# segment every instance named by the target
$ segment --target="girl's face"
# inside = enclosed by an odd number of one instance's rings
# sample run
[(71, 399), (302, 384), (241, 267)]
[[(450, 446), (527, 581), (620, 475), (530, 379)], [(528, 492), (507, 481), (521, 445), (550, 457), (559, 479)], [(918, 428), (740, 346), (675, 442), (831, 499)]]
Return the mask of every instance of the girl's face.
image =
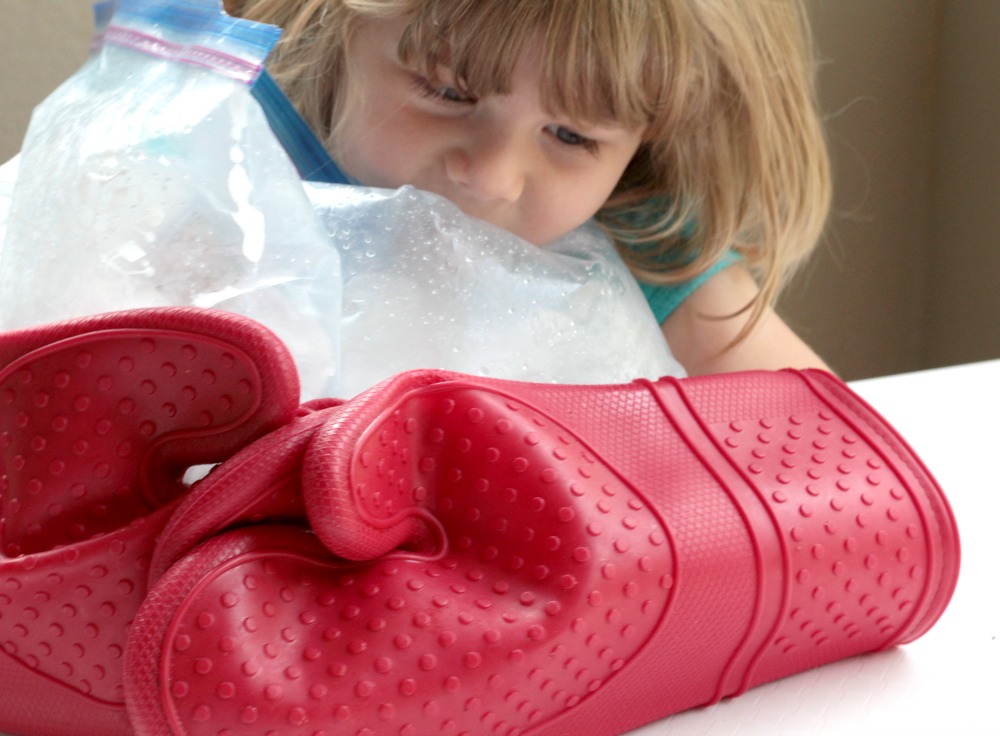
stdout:
[(543, 245), (571, 231), (593, 216), (609, 197), (642, 140), (643, 129), (591, 124), (567, 119), (544, 110), (541, 100), (537, 43), (518, 62), (513, 74), (510, 94), (475, 97), (459, 90), (448, 69), (440, 68), (432, 80), (399, 61), (397, 48), (404, 25), (398, 21), (367, 20), (352, 38), (349, 97), (337, 142), (337, 161), (349, 175), (366, 186), (390, 188), (409, 185), (444, 196), (467, 214), (501, 227), (536, 245)]

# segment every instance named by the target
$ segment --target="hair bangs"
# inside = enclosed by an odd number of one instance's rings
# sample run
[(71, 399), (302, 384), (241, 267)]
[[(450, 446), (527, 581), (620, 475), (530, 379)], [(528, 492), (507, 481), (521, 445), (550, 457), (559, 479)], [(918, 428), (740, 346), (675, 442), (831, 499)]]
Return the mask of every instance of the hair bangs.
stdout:
[(402, 59), (419, 67), (431, 77), (440, 66), (446, 67), (462, 90), (476, 96), (510, 93), (514, 69), (543, 25), (545, 3), (531, 2), (485, 3), (478, 0), (434, 0), (424, 3), (412, 16), (400, 40), (399, 53)]
[(553, 110), (573, 118), (598, 123), (614, 123), (627, 127), (646, 126), (656, 118), (666, 93), (667, 76), (663, 69), (668, 62), (650, 3), (630, 0), (562, 0), (549, 3), (550, 11), (543, 29), (546, 44), (542, 61), (542, 92), (544, 104)]
[(667, 81), (661, 70), (669, 57), (662, 46), (661, 30), (649, 3), (624, 0), (512, 0), (502, 3), (473, 0), (434, 0), (420, 4), (400, 40), (400, 57), (431, 74), (440, 66), (446, 67), (464, 91), (476, 96), (510, 93), (513, 71), (519, 61), (536, 53), (541, 67), (542, 102), (551, 112), (587, 122), (640, 126), (651, 123), (661, 105)]

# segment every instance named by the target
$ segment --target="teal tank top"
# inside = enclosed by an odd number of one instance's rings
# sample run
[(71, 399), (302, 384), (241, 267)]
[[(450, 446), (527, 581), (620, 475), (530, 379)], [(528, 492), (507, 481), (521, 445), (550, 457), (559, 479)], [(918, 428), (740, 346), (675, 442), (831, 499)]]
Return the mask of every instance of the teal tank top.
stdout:
[(663, 323), (678, 307), (687, 298), (710, 278), (727, 267), (741, 261), (740, 255), (730, 250), (717, 262), (710, 268), (689, 281), (660, 285), (651, 284), (639, 281), (638, 284), (659, 324)]

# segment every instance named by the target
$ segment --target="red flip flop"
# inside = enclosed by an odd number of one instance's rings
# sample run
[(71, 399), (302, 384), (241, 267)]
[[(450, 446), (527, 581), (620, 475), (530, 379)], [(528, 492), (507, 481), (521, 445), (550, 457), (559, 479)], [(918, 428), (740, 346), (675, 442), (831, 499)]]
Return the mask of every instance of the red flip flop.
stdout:
[[(310, 526), (261, 523), (221, 534), (179, 557), (153, 587), (132, 628), (126, 660), (127, 702), (137, 735), (263, 734), (611, 736), (682, 710), (739, 694), (747, 688), (838, 659), (911, 641), (926, 632), (943, 612), (956, 585), (960, 543), (948, 503), (928, 471), (888, 424), (838, 380), (820, 372), (751, 373), (596, 387), (521, 384), (420, 370), (390, 379), (323, 418), (301, 453), (301, 486)], [(243, 461), (224, 486), (233, 494), (262, 498), (252, 465)]]
[(256, 438), (292, 420), (298, 399), (298, 381), (291, 359), (279, 340), (260, 325), (238, 315), (188, 308), (166, 308), (108, 314), (0, 334), (0, 684), (0, 732), (44, 736), (111, 736), (133, 732), (126, 718), (122, 667), (128, 627), (146, 593), (148, 567), (157, 535), (188, 488), (182, 476), (190, 466), (220, 462)]

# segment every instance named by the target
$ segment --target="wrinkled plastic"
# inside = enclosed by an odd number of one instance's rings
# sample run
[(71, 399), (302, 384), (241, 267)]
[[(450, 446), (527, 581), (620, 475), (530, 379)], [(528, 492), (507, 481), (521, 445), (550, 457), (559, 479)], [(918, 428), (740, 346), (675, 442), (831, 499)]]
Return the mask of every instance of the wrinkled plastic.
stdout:
[(610, 241), (595, 226), (587, 225), (542, 248), (491, 225), (468, 217), (445, 198), (408, 187), (393, 191), (307, 183), (307, 190), (341, 256), (343, 276), (342, 395), (349, 396), (396, 372), (421, 367), (445, 368), (476, 375), (546, 382), (581, 383), (616, 383), (640, 377), (681, 376), (684, 370), (674, 361), (643, 295)]
[(6, 329), (126, 308), (174, 305), (213, 307), (254, 317), (278, 333), (297, 357), (305, 395), (317, 395), (335, 386), (338, 350), (336, 325), (340, 309), (338, 257), (318, 224), (293, 166), (273, 135), (249, 88), (278, 35), (277, 29), (224, 16), (218, 1), (157, 2), (150, 0), (121, 0), (100, 45), (84, 66), (36, 109), (23, 145), (0, 265), (0, 316)]

